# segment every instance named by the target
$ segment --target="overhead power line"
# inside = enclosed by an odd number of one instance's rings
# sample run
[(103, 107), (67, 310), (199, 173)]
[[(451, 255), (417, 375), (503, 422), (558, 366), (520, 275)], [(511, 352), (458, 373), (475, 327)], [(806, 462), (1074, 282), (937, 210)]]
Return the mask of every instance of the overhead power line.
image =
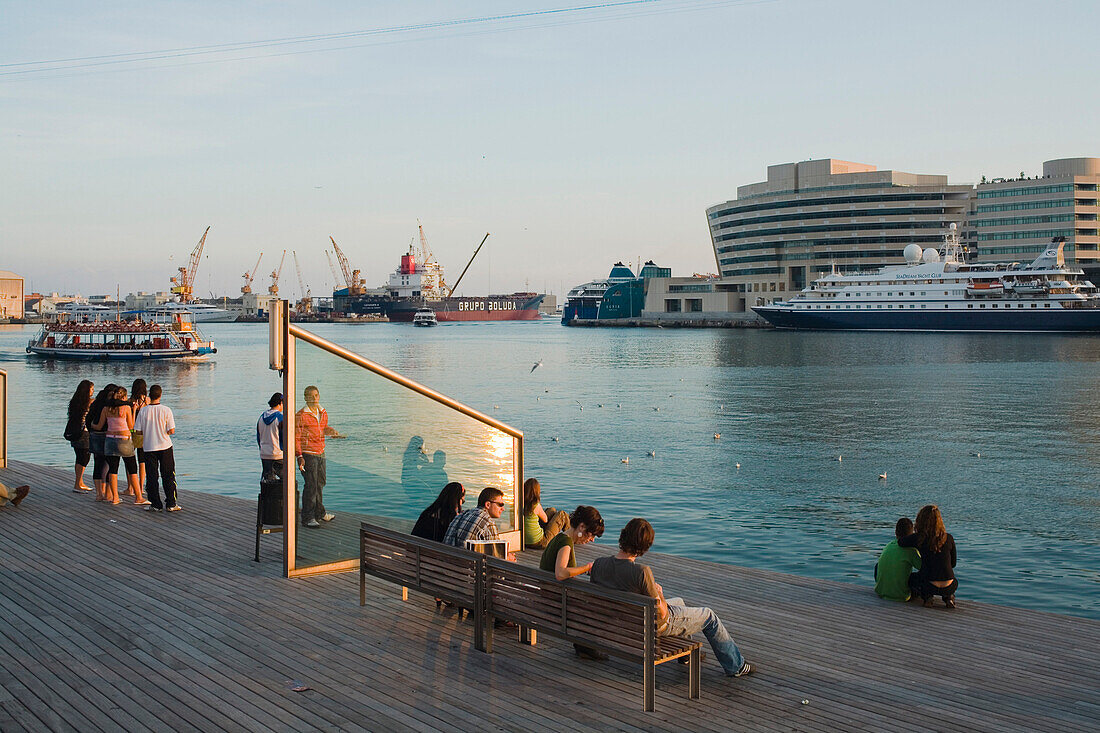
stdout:
[[(468, 32), (452, 35), (468, 35), (540, 28), (709, 9), (733, 5), (755, 4), (775, 0), (689, 0), (677, 2), (662, 0), (622, 0), (614, 2), (408, 24), (369, 29), (147, 51), (106, 54), (23, 62), (0, 63), (0, 78), (55, 78), (69, 75), (48, 73), (81, 70), (84, 74), (113, 71), (125, 68), (163, 68), (183, 65), (217, 63), (312, 53), (330, 52), (414, 40), (428, 40), (422, 37), (395, 39), (386, 36), (413, 35), (419, 32), (468, 29)], [(379, 36), (378, 42), (321, 47), (241, 56), (240, 52), (298, 46)], [(143, 65), (152, 62), (215, 55), (223, 56), (175, 64)], [(537, 21), (523, 26), (521, 21)]]

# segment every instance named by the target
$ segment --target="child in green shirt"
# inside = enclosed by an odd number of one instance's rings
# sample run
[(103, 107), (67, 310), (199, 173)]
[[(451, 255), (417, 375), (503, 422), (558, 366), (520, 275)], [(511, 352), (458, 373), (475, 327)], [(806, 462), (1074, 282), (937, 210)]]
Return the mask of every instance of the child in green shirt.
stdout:
[(911, 570), (920, 570), (921, 560), (919, 552), (913, 548), (901, 548), (896, 541), (913, 533), (913, 523), (908, 517), (902, 517), (897, 521), (895, 532), (896, 538), (884, 548), (875, 567), (875, 591), (881, 598), (905, 602), (909, 600), (911, 594), (909, 583)]

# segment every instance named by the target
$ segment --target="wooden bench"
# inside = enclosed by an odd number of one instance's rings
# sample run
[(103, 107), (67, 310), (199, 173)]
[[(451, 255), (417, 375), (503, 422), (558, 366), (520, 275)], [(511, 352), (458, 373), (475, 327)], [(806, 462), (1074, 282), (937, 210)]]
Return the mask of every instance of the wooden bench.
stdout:
[(365, 604), (365, 578), (369, 575), (398, 584), (402, 587), (402, 599), (407, 601), (409, 588), (469, 610), (474, 614), (475, 647), (484, 652), (485, 644), (482, 604), (483, 594), (483, 562), (486, 555), (387, 529), (363, 522), (360, 529), (360, 606)]
[(687, 656), (689, 671), (689, 698), (698, 700), (700, 692), (700, 643), (687, 638), (656, 635), (656, 600), (643, 595), (604, 588), (583, 580), (559, 581), (550, 573), (485, 556), (484, 601), (484, 651), (492, 653), (494, 620), (499, 619), (519, 625), (521, 642), (536, 644), (537, 632), (546, 633), (576, 644), (597, 649), (611, 655), (641, 662), (643, 666), (643, 710), (653, 712), (655, 671), (657, 665)]

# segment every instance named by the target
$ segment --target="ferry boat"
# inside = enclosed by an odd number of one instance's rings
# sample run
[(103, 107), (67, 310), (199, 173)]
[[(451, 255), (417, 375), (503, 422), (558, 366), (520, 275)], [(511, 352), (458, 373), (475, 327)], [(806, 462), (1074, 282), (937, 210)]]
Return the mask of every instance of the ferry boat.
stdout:
[(129, 360), (174, 359), (202, 360), (217, 352), (213, 342), (206, 340), (194, 325), (180, 314), (165, 322), (138, 320), (68, 320), (63, 317), (57, 321), (44, 325), (41, 331), (29, 342), (26, 350), (31, 355), (52, 358), (82, 360)]
[(184, 303), (176, 301), (170, 301), (154, 308), (149, 309), (145, 312), (156, 317), (181, 315), (188, 316), (193, 323), (229, 322), (235, 322), (239, 314), (222, 309), (210, 304), (198, 302)]
[(414, 326), (425, 327), (430, 327), (438, 325), (438, 321), (435, 312), (428, 308), (421, 308), (415, 312), (412, 322)]
[(1100, 293), (1079, 269), (1066, 266), (1063, 252), (1065, 238), (1055, 238), (1047, 249), (1031, 263), (965, 263), (953, 224), (941, 251), (910, 244), (904, 250), (906, 265), (885, 267), (874, 273), (841, 274), (834, 272), (819, 279), (790, 299), (752, 308), (757, 313), (778, 328), (832, 330), (1052, 332), (1100, 332)]
[(656, 277), (671, 277), (671, 269), (660, 267), (651, 260), (645, 263), (638, 275), (620, 261), (615, 263), (607, 277), (582, 284), (571, 289), (567, 294), (564, 306), (560, 309), (562, 325), (591, 325), (600, 321), (609, 322), (620, 322), (624, 319), (639, 317), (644, 307), (645, 299), (645, 280)]

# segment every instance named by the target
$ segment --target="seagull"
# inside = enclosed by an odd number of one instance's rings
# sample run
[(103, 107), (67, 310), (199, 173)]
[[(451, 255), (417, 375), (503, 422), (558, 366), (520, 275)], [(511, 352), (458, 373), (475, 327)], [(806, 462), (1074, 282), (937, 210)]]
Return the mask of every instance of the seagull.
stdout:
[(541, 359), (536, 362), (535, 362), (530, 371), (530, 373), (532, 373), (539, 367), (544, 363)]
[(540, 401), (542, 397), (538, 396), (536, 397), (536, 401)]
[(630, 459), (625, 457), (621, 459), (621, 463), (624, 464), (628, 464)]
[(974, 452), (970, 455), (979, 458), (983, 455), (979, 452)]
[(556, 436), (554, 436), (550, 439), (554, 442), (559, 442), (560, 438)]
[(603, 404), (602, 403), (597, 405), (599, 409), (600, 408), (603, 408)]
[(618, 409), (621, 409), (622, 406), (621, 403), (619, 403), (616, 405)]
[(384, 446), (383, 446), (382, 450), (384, 451), (382, 452), (388, 452), (388, 447)]
[(881, 480), (885, 481), (887, 478), (887, 474), (888, 473), (884, 472), (878, 475), (879, 480)]
[(715, 433), (713, 437), (714, 437), (714, 440), (717, 440), (721, 438), (721, 434), (719, 433)]
[(842, 455), (838, 455), (836, 458), (837, 463), (842, 461)]
[(655, 451), (653, 450), (651, 450), (647, 452), (647, 455), (650, 457), (655, 457)]
[(739, 463), (735, 463), (735, 466), (738, 470), (741, 466), (741, 464)]
[(654, 411), (660, 411), (660, 408), (658, 407), (653, 407)]
[(499, 409), (499, 405), (495, 405), (494, 404), (493, 409)]

